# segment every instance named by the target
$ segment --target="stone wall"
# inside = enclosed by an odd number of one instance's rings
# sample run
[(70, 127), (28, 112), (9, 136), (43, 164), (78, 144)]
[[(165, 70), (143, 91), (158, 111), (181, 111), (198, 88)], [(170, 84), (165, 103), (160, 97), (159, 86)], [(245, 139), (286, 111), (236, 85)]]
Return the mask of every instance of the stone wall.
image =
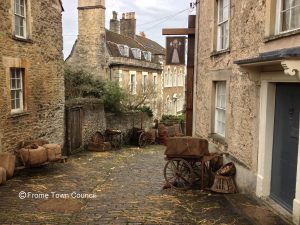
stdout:
[[(0, 15), (1, 19), (0, 26), (0, 117), (0, 152), (11, 152), (18, 147), (19, 142), (33, 138), (42, 138), (55, 143), (63, 145), (64, 141), (64, 88), (63, 65), (63, 46), (62, 37), (61, 8), (59, 1), (27, 0), (27, 34), (26, 39), (20, 39), (14, 36), (14, 10), (13, 1), (7, 0), (2, 0), (0, 6)], [(10, 72), (11, 67), (23, 68), (25, 73), (23, 85), (24, 89), (23, 94), (24, 110), (19, 113), (11, 113)]]
[[(201, 2), (200, 6), (197, 10), (198, 19), (197, 24), (198, 29), (196, 39), (197, 44), (196, 48), (195, 89), (194, 115), (195, 119), (194, 123), (195, 135), (209, 139), (211, 144), (217, 149), (230, 154), (236, 163), (245, 169), (240, 175), (238, 171), (238, 179), (247, 177), (248, 184), (243, 186), (249, 191), (255, 191), (258, 150), (259, 102), (259, 95), (260, 85), (255, 79), (251, 79), (249, 74), (233, 63), (236, 60), (257, 57), (260, 52), (270, 51), (287, 47), (297, 46), (295, 40), (299, 41), (300, 35), (287, 36), (284, 40), (282, 38), (277, 40), (270, 41), (266, 39), (265, 28), (270, 25), (265, 22), (266, 14), (270, 9), (266, 8), (268, 0), (252, 0), (230, 1), (230, 7), (229, 50), (221, 52), (216, 52), (215, 48), (216, 32), (216, 1), (205, 0)], [(211, 133), (214, 133), (214, 119), (215, 81), (226, 81), (226, 138), (217, 138)], [(273, 67), (273, 71), (277, 69)]]
[(72, 119), (72, 109), (80, 109), (80, 118), (79, 122), (78, 126), (80, 130), (81, 136), (81, 147), (86, 146), (97, 131), (104, 133), (106, 126), (104, 107), (104, 103), (100, 100), (94, 99), (77, 99), (66, 102), (66, 109), (67, 127), (66, 134), (67, 132), (66, 139), (66, 148), (69, 154), (76, 151), (76, 149), (72, 149), (70, 141), (72, 137), (72, 123), (74, 123), (74, 119)]
[(131, 129), (134, 127), (141, 128), (148, 130), (153, 126), (153, 118), (147, 117), (149, 116), (145, 113), (139, 112), (128, 112), (130, 113), (125, 113), (117, 115), (117, 114), (106, 113), (106, 127), (109, 129), (115, 129), (120, 130), (124, 133), (126, 133)]

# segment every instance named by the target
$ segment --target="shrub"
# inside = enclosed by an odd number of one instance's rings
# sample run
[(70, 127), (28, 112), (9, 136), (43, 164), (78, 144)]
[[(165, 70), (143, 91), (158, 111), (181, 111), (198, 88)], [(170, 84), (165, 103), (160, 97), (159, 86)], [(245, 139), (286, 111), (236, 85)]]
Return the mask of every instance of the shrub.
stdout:
[(147, 106), (142, 106), (144, 107), (140, 107), (137, 109), (141, 111), (142, 112), (148, 113), (146, 114), (150, 117), (153, 117), (153, 112), (151, 108)]
[(107, 81), (104, 88), (104, 93), (103, 97), (105, 109), (108, 112), (119, 113), (123, 111), (124, 111), (124, 106), (123, 108), (122, 101), (124, 100), (125, 96), (124, 92), (119, 86), (116, 82)]
[(170, 122), (168, 121), (177, 122), (184, 122), (185, 120), (185, 114), (181, 114), (183, 115), (174, 116), (176, 115), (163, 115), (161, 121), (162, 122)]

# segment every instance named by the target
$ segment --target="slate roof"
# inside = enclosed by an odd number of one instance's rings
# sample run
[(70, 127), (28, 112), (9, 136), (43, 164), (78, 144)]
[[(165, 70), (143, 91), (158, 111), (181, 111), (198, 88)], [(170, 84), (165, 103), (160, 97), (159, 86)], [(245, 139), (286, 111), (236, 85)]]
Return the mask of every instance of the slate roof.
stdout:
[[(120, 53), (118, 48), (118, 44), (121, 44), (126, 45), (130, 48), (136, 48), (140, 49), (142, 51), (148, 51), (155, 55), (165, 54), (164, 53), (164, 48), (157, 43), (149, 39), (140, 36), (136, 36), (136, 38), (135, 39), (116, 33), (109, 30), (106, 30), (106, 43), (109, 54), (113, 57), (123, 57)], [(129, 51), (129, 58), (134, 59), (135, 59), (132, 53), (131, 49)], [(145, 59), (142, 52), (142, 55), (141, 60), (145, 60)]]
[(165, 48), (164, 48), (156, 42), (152, 40), (145, 37), (144, 37), (137, 35), (136, 36), (136, 40), (146, 48), (146, 49), (154, 54), (161, 55), (165, 55)]

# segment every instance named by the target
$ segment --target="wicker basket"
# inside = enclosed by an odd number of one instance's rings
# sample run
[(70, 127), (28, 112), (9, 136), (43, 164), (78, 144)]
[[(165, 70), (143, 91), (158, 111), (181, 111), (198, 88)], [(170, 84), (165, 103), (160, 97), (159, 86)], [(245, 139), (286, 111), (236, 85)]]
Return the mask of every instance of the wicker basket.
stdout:
[(233, 177), (229, 176), (225, 176), (215, 175), (214, 182), (214, 183), (211, 189), (212, 191), (220, 193), (225, 193), (230, 194), (237, 193), (237, 191), (236, 186), (234, 182)]

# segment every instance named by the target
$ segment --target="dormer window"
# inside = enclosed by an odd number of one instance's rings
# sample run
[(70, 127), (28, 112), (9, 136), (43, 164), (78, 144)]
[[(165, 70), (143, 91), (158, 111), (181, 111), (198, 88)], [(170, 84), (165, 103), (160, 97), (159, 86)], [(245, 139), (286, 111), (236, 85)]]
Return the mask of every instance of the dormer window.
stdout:
[(146, 61), (150, 61), (151, 63), (151, 52), (147, 51), (143, 51), (143, 54)]
[(120, 45), (122, 44), (118, 45), (119, 51), (121, 55), (125, 57), (129, 57), (129, 47), (126, 45)]
[(135, 59), (141, 59), (141, 50), (137, 48), (131, 48), (133, 55)]

